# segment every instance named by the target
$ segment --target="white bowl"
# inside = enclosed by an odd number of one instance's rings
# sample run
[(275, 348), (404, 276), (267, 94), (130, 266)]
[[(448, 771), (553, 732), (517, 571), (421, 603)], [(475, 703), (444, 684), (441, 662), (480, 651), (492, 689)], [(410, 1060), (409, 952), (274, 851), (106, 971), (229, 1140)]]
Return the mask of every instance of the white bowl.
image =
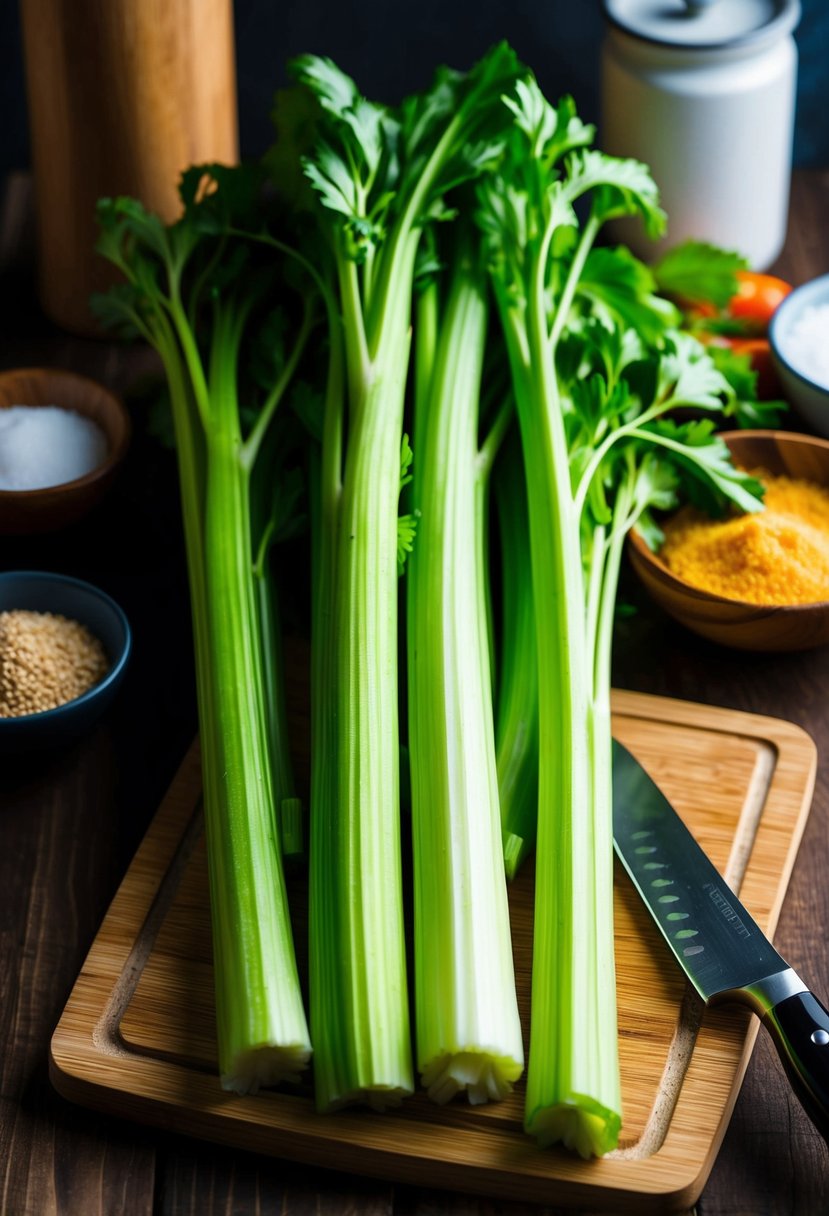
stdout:
[[(818, 370), (806, 365), (801, 352), (797, 350), (796, 332), (805, 312), (814, 307), (825, 307), (829, 315), (829, 273), (795, 288), (779, 305), (772, 318), (769, 328), (769, 339), (772, 355), (785, 395), (808, 426), (824, 438), (829, 438), (829, 376), (826, 384), (817, 378)], [(823, 343), (824, 349), (829, 348), (829, 319)]]

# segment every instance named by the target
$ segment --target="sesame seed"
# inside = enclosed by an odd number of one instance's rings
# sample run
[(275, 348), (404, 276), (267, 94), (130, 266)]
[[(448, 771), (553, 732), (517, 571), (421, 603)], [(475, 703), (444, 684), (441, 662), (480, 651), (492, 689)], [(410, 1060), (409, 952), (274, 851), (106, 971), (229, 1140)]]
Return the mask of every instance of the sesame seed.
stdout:
[(0, 718), (23, 716), (55, 708), (79, 697), (102, 679), (109, 669), (109, 663), (102, 644), (83, 624), (58, 614), (25, 610), (0, 611)]

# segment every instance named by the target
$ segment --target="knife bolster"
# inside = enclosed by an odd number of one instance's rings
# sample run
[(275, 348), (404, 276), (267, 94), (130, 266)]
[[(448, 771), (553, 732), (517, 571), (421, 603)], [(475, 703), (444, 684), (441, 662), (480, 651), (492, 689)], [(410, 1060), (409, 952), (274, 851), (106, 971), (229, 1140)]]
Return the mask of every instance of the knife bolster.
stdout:
[(746, 986), (722, 991), (715, 994), (708, 1000), (711, 1004), (734, 1000), (748, 1005), (763, 1019), (776, 1005), (790, 997), (807, 991), (807, 987), (791, 966)]

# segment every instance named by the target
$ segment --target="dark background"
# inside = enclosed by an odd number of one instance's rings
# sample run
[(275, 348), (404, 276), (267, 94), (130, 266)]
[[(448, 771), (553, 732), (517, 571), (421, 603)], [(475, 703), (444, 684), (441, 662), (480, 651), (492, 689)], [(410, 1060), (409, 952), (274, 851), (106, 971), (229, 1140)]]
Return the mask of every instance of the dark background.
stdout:
[[(493, 43), (505, 37), (529, 65), (552, 100), (567, 92), (574, 94), (583, 119), (598, 122), (599, 53), (603, 24), (599, 0), (464, 0), (463, 4), (436, 0), (364, 0), (336, 3), (331, 0), (304, 0), (282, 4), (277, 0), (235, 0), (236, 43), (242, 155), (259, 155), (270, 142), (270, 112), (274, 90), (285, 82), (284, 62), (295, 53), (310, 51), (329, 55), (356, 79), (363, 92), (374, 99), (394, 103), (411, 90), (422, 88), (439, 62), (465, 69)], [(802, 18), (796, 35), (800, 56), (797, 121), (794, 153), (795, 165), (802, 167), (829, 167), (829, 3), (825, 0), (802, 0)], [(0, 0), (0, 174), (29, 167), (24, 77), (17, 0)], [(762, 131), (757, 131), (758, 153), (762, 147)]]

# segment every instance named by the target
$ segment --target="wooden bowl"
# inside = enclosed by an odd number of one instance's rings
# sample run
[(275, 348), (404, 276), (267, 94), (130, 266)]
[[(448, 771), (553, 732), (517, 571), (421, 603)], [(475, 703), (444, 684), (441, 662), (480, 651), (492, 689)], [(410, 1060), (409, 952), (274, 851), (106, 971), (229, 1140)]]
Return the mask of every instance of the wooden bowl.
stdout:
[[(803, 650), (829, 643), (829, 602), (808, 604), (763, 606), (729, 599), (694, 587), (670, 572), (662, 560), (648, 548), (641, 536), (634, 529), (629, 536), (628, 553), (631, 565), (653, 600), (671, 616), (693, 632), (723, 645), (739, 649), (759, 651), (788, 651)], [(829, 486), (829, 441), (806, 435), (759, 430), (723, 433), (736, 465), (749, 469), (764, 469), (773, 475), (785, 475)]]
[(107, 492), (126, 453), (131, 431), (130, 418), (124, 405), (116, 395), (95, 381), (68, 371), (49, 369), (17, 369), (0, 373), (0, 409), (16, 405), (39, 406), (54, 405), (73, 410), (97, 423), (105, 433), (108, 444), (108, 453), (104, 461), (86, 475), (62, 484), (28, 490), (0, 490), (0, 534), (16, 535), (55, 530), (75, 522), (86, 514)]

